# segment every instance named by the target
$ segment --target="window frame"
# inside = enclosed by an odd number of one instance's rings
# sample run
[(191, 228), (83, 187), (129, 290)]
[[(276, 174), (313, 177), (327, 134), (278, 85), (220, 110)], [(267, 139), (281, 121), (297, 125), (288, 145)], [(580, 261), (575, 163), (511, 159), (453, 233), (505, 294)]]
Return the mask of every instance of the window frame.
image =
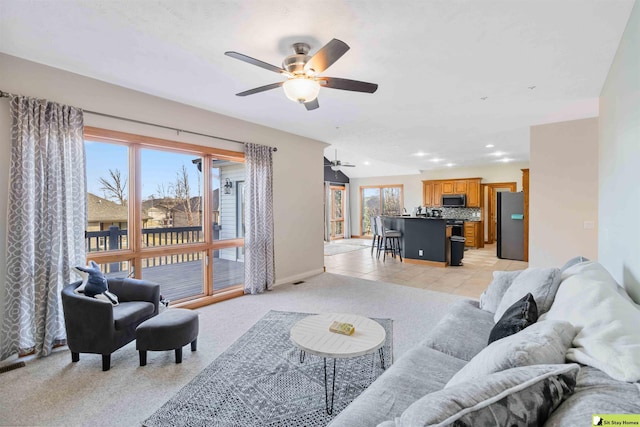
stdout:
[(361, 237), (370, 236), (363, 233), (363, 220), (364, 222), (363, 213), (364, 206), (363, 202), (364, 189), (379, 189), (380, 193), (380, 209), (381, 215), (383, 211), (382, 207), (383, 197), (383, 189), (388, 188), (398, 188), (400, 193), (399, 196), (400, 202), (400, 213), (402, 212), (402, 208), (404, 205), (404, 184), (384, 184), (380, 185), (360, 186), (359, 189), (360, 196), (359, 199), (359, 221), (360, 235)]
[[(330, 190), (331, 216), (330, 220), (331, 224), (331, 229), (330, 236), (331, 240), (338, 240), (344, 238), (345, 205), (344, 198), (347, 189), (343, 186), (335, 185), (330, 185)], [(335, 193), (339, 191), (341, 192), (341, 216), (337, 217), (335, 214)], [(335, 233), (336, 222), (342, 222), (343, 233), (339, 235)]]
[[(135, 279), (142, 279), (142, 261), (147, 258), (197, 252), (205, 252), (204, 285), (204, 293), (177, 301), (172, 306), (195, 308), (245, 294), (241, 285), (214, 292), (213, 287), (213, 254), (215, 250), (244, 247), (244, 238), (214, 240), (212, 227), (203, 226), (204, 241), (200, 242), (169, 246), (142, 247), (142, 202), (141, 149), (155, 149), (202, 157), (203, 206), (211, 206), (212, 199), (211, 174), (214, 159), (225, 160), (241, 163), (245, 162), (245, 153), (211, 147), (94, 127), (84, 126), (84, 140), (123, 145), (128, 147), (128, 201), (128, 232), (129, 248), (104, 252), (92, 252), (87, 254), (87, 261), (92, 260), (99, 264), (127, 261), (133, 270)], [(211, 209), (203, 209), (202, 224), (213, 224), (213, 215)]]

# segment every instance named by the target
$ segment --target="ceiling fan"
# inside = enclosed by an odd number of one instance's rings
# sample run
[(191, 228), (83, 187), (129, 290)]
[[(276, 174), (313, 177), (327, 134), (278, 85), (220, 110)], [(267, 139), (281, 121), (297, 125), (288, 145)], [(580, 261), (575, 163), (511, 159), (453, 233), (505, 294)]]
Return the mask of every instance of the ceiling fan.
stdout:
[(325, 167), (331, 167), (331, 169), (337, 173), (343, 167), (355, 167), (355, 165), (347, 162), (343, 162), (337, 159), (337, 150), (335, 150), (335, 160), (331, 161), (330, 162), (329, 164), (325, 164)]
[(235, 94), (239, 96), (246, 96), (277, 88), (282, 86), (287, 97), (292, 100), (304, 104), (307, 110), (313, 110), (319, 107), (317, 97), (321, 87), (359, 92), (373, 93), (379, 88), (377, 84), (347, 79), (330, 77), (322, 77), (317, 75), (327, 69), (349, 50), (349, 46), (342, 41), (334, 38), (312, 56), (308, 55), (310, 48), (309, 44), (300, 42), (291, 45), (295, 53), (284, 58), (281, 68), (234, 51), (226, 51), (226, 55), (277, 73), (286, 76), (288, 80), (259, 87)]

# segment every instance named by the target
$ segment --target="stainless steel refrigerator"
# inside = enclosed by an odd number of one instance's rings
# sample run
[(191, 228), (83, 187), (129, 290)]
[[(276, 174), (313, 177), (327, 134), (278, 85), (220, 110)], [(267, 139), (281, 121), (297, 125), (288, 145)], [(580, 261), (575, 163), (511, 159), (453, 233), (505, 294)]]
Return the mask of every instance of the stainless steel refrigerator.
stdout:
[(520, 192), (497, 192), (497, 257), (503, 259), (524, 260), (524, 193)]

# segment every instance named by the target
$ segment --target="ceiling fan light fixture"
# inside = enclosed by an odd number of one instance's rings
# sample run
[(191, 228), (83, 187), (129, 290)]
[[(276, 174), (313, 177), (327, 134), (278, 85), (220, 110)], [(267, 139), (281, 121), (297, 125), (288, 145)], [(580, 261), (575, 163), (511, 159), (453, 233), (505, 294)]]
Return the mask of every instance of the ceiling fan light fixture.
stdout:
[(305, 103), (315, 100), (320, 92), (320, 85), (316, 80), (307, 78), (303, 76), (291, 78), (284, 82), (282, 86), (287, 97), (294, 102)]

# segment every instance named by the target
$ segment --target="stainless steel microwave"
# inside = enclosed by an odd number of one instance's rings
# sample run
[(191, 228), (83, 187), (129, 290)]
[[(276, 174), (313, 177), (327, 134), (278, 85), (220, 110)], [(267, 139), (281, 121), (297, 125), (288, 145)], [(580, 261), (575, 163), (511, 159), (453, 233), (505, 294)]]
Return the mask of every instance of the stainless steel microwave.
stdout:
[(455, 194), (453, 195), (442, 195), (442, 207), (466, 207), (466, 194)]

